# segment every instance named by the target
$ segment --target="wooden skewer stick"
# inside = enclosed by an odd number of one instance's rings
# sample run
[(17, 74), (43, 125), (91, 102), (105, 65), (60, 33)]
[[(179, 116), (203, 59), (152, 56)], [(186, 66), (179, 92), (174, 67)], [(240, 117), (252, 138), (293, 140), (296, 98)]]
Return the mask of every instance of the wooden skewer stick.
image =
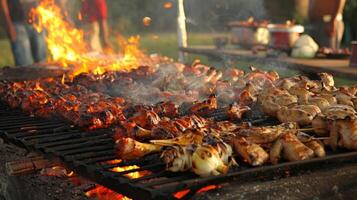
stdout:
[(303, 131), (301, 132), (306, 131), (313, 131), (316, 129), (314, 128), (303, 128), (301, 129), (296, 129), (299, 131)]

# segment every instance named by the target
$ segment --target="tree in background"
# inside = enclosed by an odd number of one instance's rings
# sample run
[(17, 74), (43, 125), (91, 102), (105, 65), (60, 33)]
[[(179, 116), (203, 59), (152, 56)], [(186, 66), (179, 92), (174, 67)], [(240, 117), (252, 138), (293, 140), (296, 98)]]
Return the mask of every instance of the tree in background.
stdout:
[(345, 34), (344, 41), (345, 45), (349, 46), (350, 44), (348, 43), (352, 40), (356, 41), (357, 39), (357, 0), (348, 0), (347, 2), (346, 0), (346, 5), (345, 7), (344, 14), (345, 30)]

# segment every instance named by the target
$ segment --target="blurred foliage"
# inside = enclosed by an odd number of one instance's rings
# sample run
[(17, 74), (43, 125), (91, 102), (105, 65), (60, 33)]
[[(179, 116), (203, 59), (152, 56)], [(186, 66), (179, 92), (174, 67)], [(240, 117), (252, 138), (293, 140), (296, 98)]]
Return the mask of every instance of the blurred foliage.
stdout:
[[(243, 20), (251, 16), (257, 19), (267, 19), (273, 22), (283, 22), (288, 19), (295, 19), (300, 23), (305, 23), (307, 16), (307, 2), (310, 0), (185, 0), (188, 32), (223, 32), (226, 28), (225, 24), (229, 21), (234, 20)], [(125, 34), (161, 32), (176, 32), (177, 0), (107, 0), (109, 11), (109, 22), (112, 28), (112, 32), (118, 32)], [(357, 19), (357, 0), (347, 0), (345, 15), (346, 27), (350, 33), (349, 37), (356, 39)], [(68, 0), (68, 11), (78, 26), (80, 26), (80, 22), (77, 20), (78, 12), (82, 0)], [(150, 26), (144, 26), (141, 20), (145, 17), (149, 17), (153, 20)], [(169, 2), (173, 5), (170, 9), (164, 8), (164, 4)], [(0, 38), (5, 36), (4, 29), (0, 28)]]

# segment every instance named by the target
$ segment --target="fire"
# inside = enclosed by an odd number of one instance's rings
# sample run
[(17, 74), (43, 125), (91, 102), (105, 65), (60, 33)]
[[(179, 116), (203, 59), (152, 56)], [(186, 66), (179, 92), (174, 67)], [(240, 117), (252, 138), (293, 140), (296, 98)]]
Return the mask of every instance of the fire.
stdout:
[(44, 91), (44, 89), (40, 86), (40, 82), (38, 81), (36, 81), (34, 90), (40, 91)]
[[(96, 187), (86, 192), (86, 196), (91, 197), (95, 197), (100, 200), (129, 200), (131, 199), (123, 195), (117, 193), (105, 187), (100, 185), (96, 185)], [(135, 171), (137, 172), (132, 172), (124, 175), (132, 179), (139, 178), (146, 175), (150, 173), (151, 172), (145, 171)], [(131, 166), (117, 167), (110, 169), (115, 172), (121, 172), (135, 169), (139, 169), (141, 167), (134, 165)], [(105, 163), (110, 164), (117, 164), (123, 161), (119, 159), (115, 159), (117, 160), (112, 160)]]
[(65, 20), (61, 13), (60, 8), (55, 4), (54, 0), (42, 0), (39, 6), (33, 9), (30, 14), (34, 23), (33, 25), (37, 31), (41, 31), (46, 30), (47, 34), (46, 39), (48, 47), (51, 57), (49, 61), (54, 62), (64, 67), (69, 67), (73, 68), (73, 76), (83, 72), (91, 72), (97, 74), (102, 74), (108, 71), (115, 71), (119, 70), (126, 71), (137, 68), (143, 60), (148, 58), (139, 48), (139, 37), (131, 37), (128, 41), (119, 43), (122, 51), (115, 54), (113, 49), (104, 51), (108, 54), (100, 53), (93, 54), (90, 49), (85, 40), (84, 31), (76, 28), (71, 24)]
[(171, 2), (165, 2), (163, 5), (164, 8), (167, 9), (171, 9), (173, 7), (173, 3)]
[[(220, 187), (217, 185), (209, 185), (207, 186), (206, 186), (198, 190), (197, 193), (202, 193), (212, 190), (218, 189)], [(187, 190), (183, 190), (178, 192), (174, 194), (175, 198), (180, 199), (181, 199), (187, 195), (190, 191), (190, 189), (185, 189)]]
[(99, 185), (96, 186), (96, 187), (86, 192), (85, 194), (87, 197), (94, 198), (94, 197), (99, 200), (129, 200), (131, 199), (123, 195), (116, 193), (113, 191), (103, 186)]
[(64, 85), (65, 83), (65, 75), (64, 73), (61, 79), (61, 84)]

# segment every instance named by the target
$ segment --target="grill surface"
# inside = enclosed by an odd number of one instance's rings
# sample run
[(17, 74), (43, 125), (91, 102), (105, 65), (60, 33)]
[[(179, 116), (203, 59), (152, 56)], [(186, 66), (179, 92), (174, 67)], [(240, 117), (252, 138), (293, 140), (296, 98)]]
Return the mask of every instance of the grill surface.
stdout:
[[(297, 175), (311, 171), (329, 167), (339, 166), (357, 161), (357, 152), (339, 152), (334, 154), (330, 153), (327, 157), (304, 161), (283, 163), (277, 165), (252, 168), (245, 166), (241, 166), (231, 170), (228, 174), (204, 178), (200, 178), (192, 173), (174, 173), (166, 171), (164, 164), (160, 162), (159, 155), (152, 155), (136, 160), (125, 161), (117, 164), (109, 164), (105, 161), (116, 159), (112, 131), (108, 130), (102, 130), (90, 132), (85, 132), (62, 122), (45, 120), (31, 117), (18, 110), (9, 109), (6, 105), (0, 103), (0, 136), (11, 142), (24, 147), (29, 150), (39, 152), (50, 158), (59, 158), (66, 166), (80, 175), (96, 182), (126, 196), (137, 199), (175, 199), (174, 193), (184, 190), (189, 189), (188, 194), (183, 198), (188, 198), (195, 194), (201, 188), (208, 185), (226, 183), (230, 181), (243, 182), (258, 180), (261, 181)], [(126, 177), (125, 175), (132, 172), (145, 171), (150, 171), (150, 174), (140, 178), (132, 179)], [(140, 166), (140, 169), (134, 169), (121, 172), (115, 172), (111, 170), (115, 167), (131, 166), (132, 165)]]

